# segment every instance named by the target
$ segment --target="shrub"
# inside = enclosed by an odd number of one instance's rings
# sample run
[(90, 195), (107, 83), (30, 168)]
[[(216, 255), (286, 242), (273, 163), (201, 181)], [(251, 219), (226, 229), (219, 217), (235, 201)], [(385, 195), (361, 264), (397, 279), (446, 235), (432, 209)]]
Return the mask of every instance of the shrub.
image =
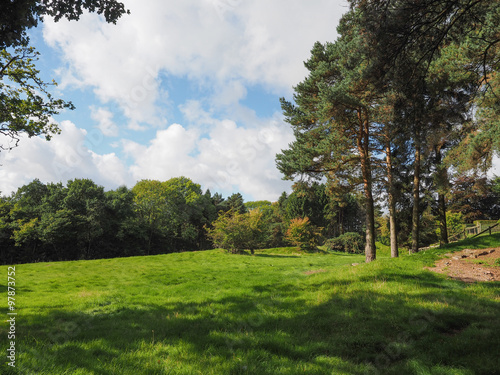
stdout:
[(258, 210), (253, 210), (244, 214), (231, 210), (221, 214), (213, 223), (213, 228), (207, 228), (208, 236), (213, 242), (214, 246), (222, 248), (232, 253), (239, 253), (247, 249), (254, 253), (254, 249), (259, 248), (266, 238), (266, 224), (262, 218), (262, 213)]
[(354, 232), (348, 232), (335, 238), (330, 239), (325, 242), (326, 247), (328, 251), (336, 251), (350, 253), (363, 253), (365, 245), (365, 238), (361, 234)]
[(286, 240), (292, 244), (299, 247), (302, 250), (310, 251), (316, 249), (318, 244), (319, 234), (319, 229), (312, 224), (306, 216), (304, 219), (300, 218), (292, 219), (286, 233)]

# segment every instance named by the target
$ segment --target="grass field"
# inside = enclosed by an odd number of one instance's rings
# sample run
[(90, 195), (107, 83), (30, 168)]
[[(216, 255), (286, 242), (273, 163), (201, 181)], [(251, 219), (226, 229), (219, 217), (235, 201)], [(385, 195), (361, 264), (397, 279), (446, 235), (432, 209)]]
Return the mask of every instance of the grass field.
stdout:
[[(2, 361), (1, 374), (97, 374), (447, 374), (500, 374), (500, 283), (465, 284), (425, 270), (439, 255), (468, 247), (482, 248), (500, 245), (500, 234), (396, 259), (389, 259), (387, 248), (380, 248), (377, 262), (364, 264), (364, 256), (341, 254), (300, 254), (292, 248), (257, 251), (256, 255), (230, 255), (220, 250), (141, 257), (100, 260), (16, 265), (15, 271), (16, 287), (16, 321), (15, 330), (16, 368), (11, 368)], [(3, 265), (1, 287), (3, 324), (0, 333), (3, 354), (8, 350), (7, 267)]]

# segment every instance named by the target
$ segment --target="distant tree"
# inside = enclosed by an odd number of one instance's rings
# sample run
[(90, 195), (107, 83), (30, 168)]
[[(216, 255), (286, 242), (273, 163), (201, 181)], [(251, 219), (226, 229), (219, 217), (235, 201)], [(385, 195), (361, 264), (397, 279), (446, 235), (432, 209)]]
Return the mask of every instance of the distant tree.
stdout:
[(355, 232), (347, 232), (337, 237), (330, 239), (325, 242), (326, 247), (328, 251), (333, 251), (351, 253), (362, 253), (364, 246), (364, 239), (359, 233)]
[(138, 217), (140, 223), (146, 230), (146, 247), (148, 256), (151, 253), (156, 237), (162, 236), (164, 232), (164, 227), (168, 226), (168, 224), (165, 210), (166, 192), (160, 181), (154, 180), (140, 180), (132, 189), (134, 196), (134, 211)]
[(86, 254), (88, 258), (89, 253), (81, 250), (86, 248), (83, 243), (78, 241), (79, 235), (79, 229), (80, 220), (75, 220), (74, 214), (71, 210), (60, 208), (55, 211), (49, 211), (44, 213), (40, 221), (40, 228), (39, 235), (45, 246), (43, 254), (39, 255), (47, 260), (69, 260), (81, 258)]
[(155, 252), (170, 252), (178, 250), (192, 250), (207, 246), (203, 227), (210, 224), (216, 217), (215, 207), (211, 198), (202, 192), (200, 185), (185, 177), (176, 177), (164, 182), (153, 180), (141, 180), (132, 189), (134, 196), (134, 210), (138, 216), (139, 221), (146, 230), (147, 253), (151, 254), (155, 245)]
[(12, 208), (12, 203), (9, 198), (0, 196), (0, 263), (4, 264), (7, 263), (13, 263), (16, 255), (16, 250), (14, 246), (14, 242), (12, 238), (12, 223), (10, 215), (10, 212)]
[(245, 206), (243, 196), (239, 193), (233, 193), (221, 203), (222, 206), (224, 211), (227, 211), (232, 210), (233, 212), (244, 213), (248, 211), (246, 207)]
[(288, 223), (293, 219), (299, 217), (301, 218), (308, 217), (311, 223), (319, 227), (328, 227), (329, 221), (326, 217), (330, 208), (329, 206), (330, 200), (327, 194), (327, 190), (324, 184), (319, 184), (317, 181), (310, 184), (302, 183), (296, 183), (294, 186), (293, 192), (287, 197), (285, 202), (282, 205), (282, 211), (283, 219)]
[[(455, 239), (459, 239), (462, 234), (464, 230), (466, 225), (461, 212), (446, 212), (447, 220), (447, 231), (450, 237), (454, 237)], [(440, 235), (441, 227), (437, 228), (437, 234)]]
[(204, 226), (210, 224), (216, 217), (216, 212), (210, 196), (203, 194), (200, 185), (185, 177), (175, 177), (163, 183), (166, 190), (166, 209), (169, 223), (172, 227), (170, 231), (173, 235), (174, 241), (174, 246), (182, 249), (189, 250), (198, 249), (206, 245)]
[(261, 201), (255, 201), (245, 202), (244, 204), (247, 210), (258, 209), (265, 210), (271, 207), (272, 205), (271, 201), (263, 200)]
[(215, 193), (212, 197), (209, 190), (208, 192), (211, 198), (212, 204), (213, 204), (215, 208), (217, 213), (226, 209), (225, 200), (220, 193)]
[(253, 255), (254, 250), (260, 248), (263, 244), (267, 236), (266, 231), (268, 227), (263, 219), (263, 214), (258, 210), (253, 210), (247, 213), (241, 213), (232, 210), (221, 214), (212, 224), (212, 228), (207, 228), (208, 237), (213, 241), (214, 246), (222, 248), (232, 253), (239, 253), (245, 250), (250, 250)]
[(319, 243), (320, 232), (319, 228), (312, 224), (308, 218), (304, 217), (305, 218), (298, 218), (292, 219), (287, 230), (285, 239), (302, 250), (309, 251), (317, 250), (317, 246)]
[[(21, 262), (106, 258), (120, 256), (142, 255), (146, 253), (162, 253), (183, 250), (194, 250), (211, 248), (212, 244), (208, 239), (204, 227), (210, 225), (217, 215), (210, 192), (203, 194), (199, 185), (184, 177), (177, 177), (164, 182), (145, 180), (138, 182), (132, 190), (124, 186), (105, 192), (103, 187), (88, 179), (69, 180), (66, 187), (61, 183), (44, 184), (37, 179), (22, 187), (10, 197), (0, 197), (0, 262)], [(266, 239), (264, 230), (259, 241)], [(261, 219), (258, 224), (263, 228)]]
[(64, 199), (63, 208), (67, 209), (73, 216), (72, 221), (77, 227), (77, 234), (78, 244), (80, 248), (79, 256), (85, 258), (93, 258), (97, 256), (96, 251), (100, 250), (96, 245), (101, 239), (104, 233), (104, 229), (106, 226), (106, 210), (105, 212), (106, 203), (104, 191), (104, 187), (98, 185), (89, 179), (74, 179), (67, 182), (67, 193)]
[(105, 246), (107, 256), (121, 256), (142, 255), (143, 243), (143, 239), (147, 236), (144, 232), (144, 227), (140, 225), (139, 221), (134, 212), (134, 195), (131, 189), (125, 186), (121, 186), (115, 190), (105, 192), (107, 217), (106, 221)]
[(500, 195), (495, 192), (496, 187), (495, 180), (492, 181), (485, 177), (478, 177), (462, 175), (455, 178), (451, 187), (448, 200), (448, 208), (451, 213), (461, 213), (463, 220), (467, 223), (471, 223), (476, 220), (496, 220), (500, 218)]

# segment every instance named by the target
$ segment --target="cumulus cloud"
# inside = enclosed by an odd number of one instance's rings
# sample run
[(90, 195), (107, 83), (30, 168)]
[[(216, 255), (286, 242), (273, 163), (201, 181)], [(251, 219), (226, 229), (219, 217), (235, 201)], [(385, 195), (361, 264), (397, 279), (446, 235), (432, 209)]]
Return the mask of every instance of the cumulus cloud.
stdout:
[(336, 39), (335, 22), (347, 9), (347, 3), (327, 0), (308, 2), (300, 0), (253, 1), (225, 0), (189, 0), (174, 2), (166, 2), (162, 0), (149, 0), (147, 6), (138, 0), (131, 0), (126, 3), (132, 13), (124, 17), (115, 25), (109, 25), (96, 15), (84, 15), (79, 22), (60, 21), (56, 23), (47, 20), (44, 24), (44, 38), (49, 45), (60, 49), (66, 66), (59, 69), (63, 85), (91, 86), (103, 103), (112, 100), (117, 102), (130, 121), (129, 127), (139, 129), (142, 124), (165, 126), (161, 112), (168, 97), (161, 84), (161, 74), (185, 77), (202, 82), (208, 82), (215, 87), (214, 94), (221, 103), (233, 104), (235, 98), (226, 94), (235, 93), (237, 98), (245, 94), (245, 85), (258, 84), (274, 92), (291, 92), (292, 86), (302, 80), (306, 73), (302, 62), (308, 58), (310, 49), (315, 41), (329, 41)]
[[(48, 143), (40, 138), (22, 139), (20, 147), (9, 153), (0, 153), (1, 192), (6, 193), (37, 177), (45, 182), (87, 177), (108, 188), (114, 188), (121, 184), (131, 186), (138, 180), (146, 178), (165, 180), (182, 174), (206, 188), (226, 194), (238, 191), (250, 199), (276, 200), (281, 192), (290, 188), (290, 183), (283, 181), (275, 166), (275, 154), (293, 140), (292, 132), (279, 115), (269, 118), (242, 104), (249, 92), (257, 88), (273, 95), (291, 96), (292, 88), (307, 74), (302, 62), (308, 58), (314, 42), (335, 40), (337, 19), (347, 10), (347, 3), (328, 0), (309, 2), (301, 0), (250, 1), (234, 0), (186, 0), (180, 1), (148, 0), (147, 5), (138, 0), (128, 0), (126, 6), (132, 11), (115, 25), (106, 24), (99, 16), (86, 14), (77, 22), (44, 20), (42, 31), (45, 42), (58, 51), (61, 65), (52, 67), (58, 76), (59, 90), (93, 90), (96, 99), (90, 109), (90, 116), (97, 124), (96, 128), (82, 129), (70, 121), (61, 121), (62, 134)], [(205, 97), (186, 97), (178, 103), (168, 83), (172, 77), (191, 81)], [(116, 153), (100, 154), (93, 151), (109, 137), (126, 136), (131, 137), (115, 143)], [(133, 132), (121, 128), (118, 119), (126, 119), (126, 126), (133, 130), (154, 129), (148, 143), (148, 131), (134, 138)], [(175, 118), (168, 111), (178, 111), (184, 117), (175, 119), (176, 124), (168, 124), (166, 118)], [(122, 113), (109, 110), (118, 106)]]
[(109, 189), (113, 189), (124, 184), (131, 184), (132, 180), (128, 177), (126, 168), (122, 161), (113, 153), (100, 155), (93, 152), (89, 149), (97, 143), (102, 141), (102, 135), (96, 129), (94, 134), (77, 127), (71, 121), (64, 121), (59, 125), (62, 130), (61, 135), (54, 136), (50, 142), (38, 137), (29, 138), (22, 136), (18, 147), (8, 152), (0, 152), (0, 190), (3, 195), (8, 195), (19, 187), (37, 178), (46, 183), (51, 182), (65, 182), (70, 179), (79, 178), (89, 178)]
[(491, 178), (498, 176), (500, 176), (500, 157), (497, 155), (495, 155), (492, 160), (492, 168), (489, 170), (488, 175)]
[(286, 127), (281, 125), (275, 120), (269, 120), (267, 125), (252, 129), (239, 127), (231, 120), (218, 121), (207, 136), (202, 136), (194, 129), (187, 129), (176, 123), (166, 129), (158, 131), (155, 137), (147, 147), (131, 141), (123, 141), (123, 148), (134, 160), (130, 170), (136, 180), (146, 178), (163, 180), (182, 175), (189, 178), (214, 192), (221, 192), (228, 195), (234, 192), (241, 192), (251, 199), (259, 199), (276, 200), (282, 192), (290, 189), (290, 183), (281, 180), (281, 176), (274, 164), (274, 156), (292, 140), (294, 134)]
[(104, 136), (116, 137), (119, 133), (119, 129), (117, 125), (112, 120), (114, 116), (112, 112), (104, 108), (97, 108), (94, 106), (90, 106), (91, 114), (91, 118), (99, 124), (97, 126)]

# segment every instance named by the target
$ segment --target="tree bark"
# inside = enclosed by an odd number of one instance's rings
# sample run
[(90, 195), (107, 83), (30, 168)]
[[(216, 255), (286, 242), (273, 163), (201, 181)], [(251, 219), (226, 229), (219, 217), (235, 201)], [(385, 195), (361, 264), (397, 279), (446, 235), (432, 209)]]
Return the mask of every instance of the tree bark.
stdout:
[(362, 175), (365, 198), (366, 220), (366, 236), (365, 255), (367, 263), (376, 259), (375, 231), (374, 208), (374, 202), (372, 192), (372, 179), (369, 150), (369, 124), (368, 120), (362, 118), (362, 110), (359, 114), (360, 124), (360, 130), (357, 141), (358, 150), (360, 155)]
[(447, 171), (442, 165), (441, 145), (435, 147), (436, 163), (437, 170), (437, 174), (438, 206), (438, 215), (440, 226), (440, 243), (445, 244), (449, 243), (447, 227), (446, 214), (445, 188), (447, 176)]
[(420, 201), (420, 176), (421, 154), (421, 148), (420, 141), (417, 135), (415, 143), (415, 156), (413, 190), (413, 201), (412, 224), (412, 243), (410, 251), (412, 253), (418, 252), (419, 246), (420, 219), (419, 205)]
[(438, 196), (438, 204), (440, 224), (440, 242), (443, 244), (447, 244), (449, 243), (447, 227), (446, 211), (446, 207), (445, 196), (443, 193), (439, 193)]
[(393, 180), (392, 160), (390, 142), (389, 140), (386, 146), (386, 163), (388, 186), (389, 226), (390, 226), (390, 239), (391, 257), (399, 257), (397, 238), (396, 216), (395, 199), (394, 178)]

